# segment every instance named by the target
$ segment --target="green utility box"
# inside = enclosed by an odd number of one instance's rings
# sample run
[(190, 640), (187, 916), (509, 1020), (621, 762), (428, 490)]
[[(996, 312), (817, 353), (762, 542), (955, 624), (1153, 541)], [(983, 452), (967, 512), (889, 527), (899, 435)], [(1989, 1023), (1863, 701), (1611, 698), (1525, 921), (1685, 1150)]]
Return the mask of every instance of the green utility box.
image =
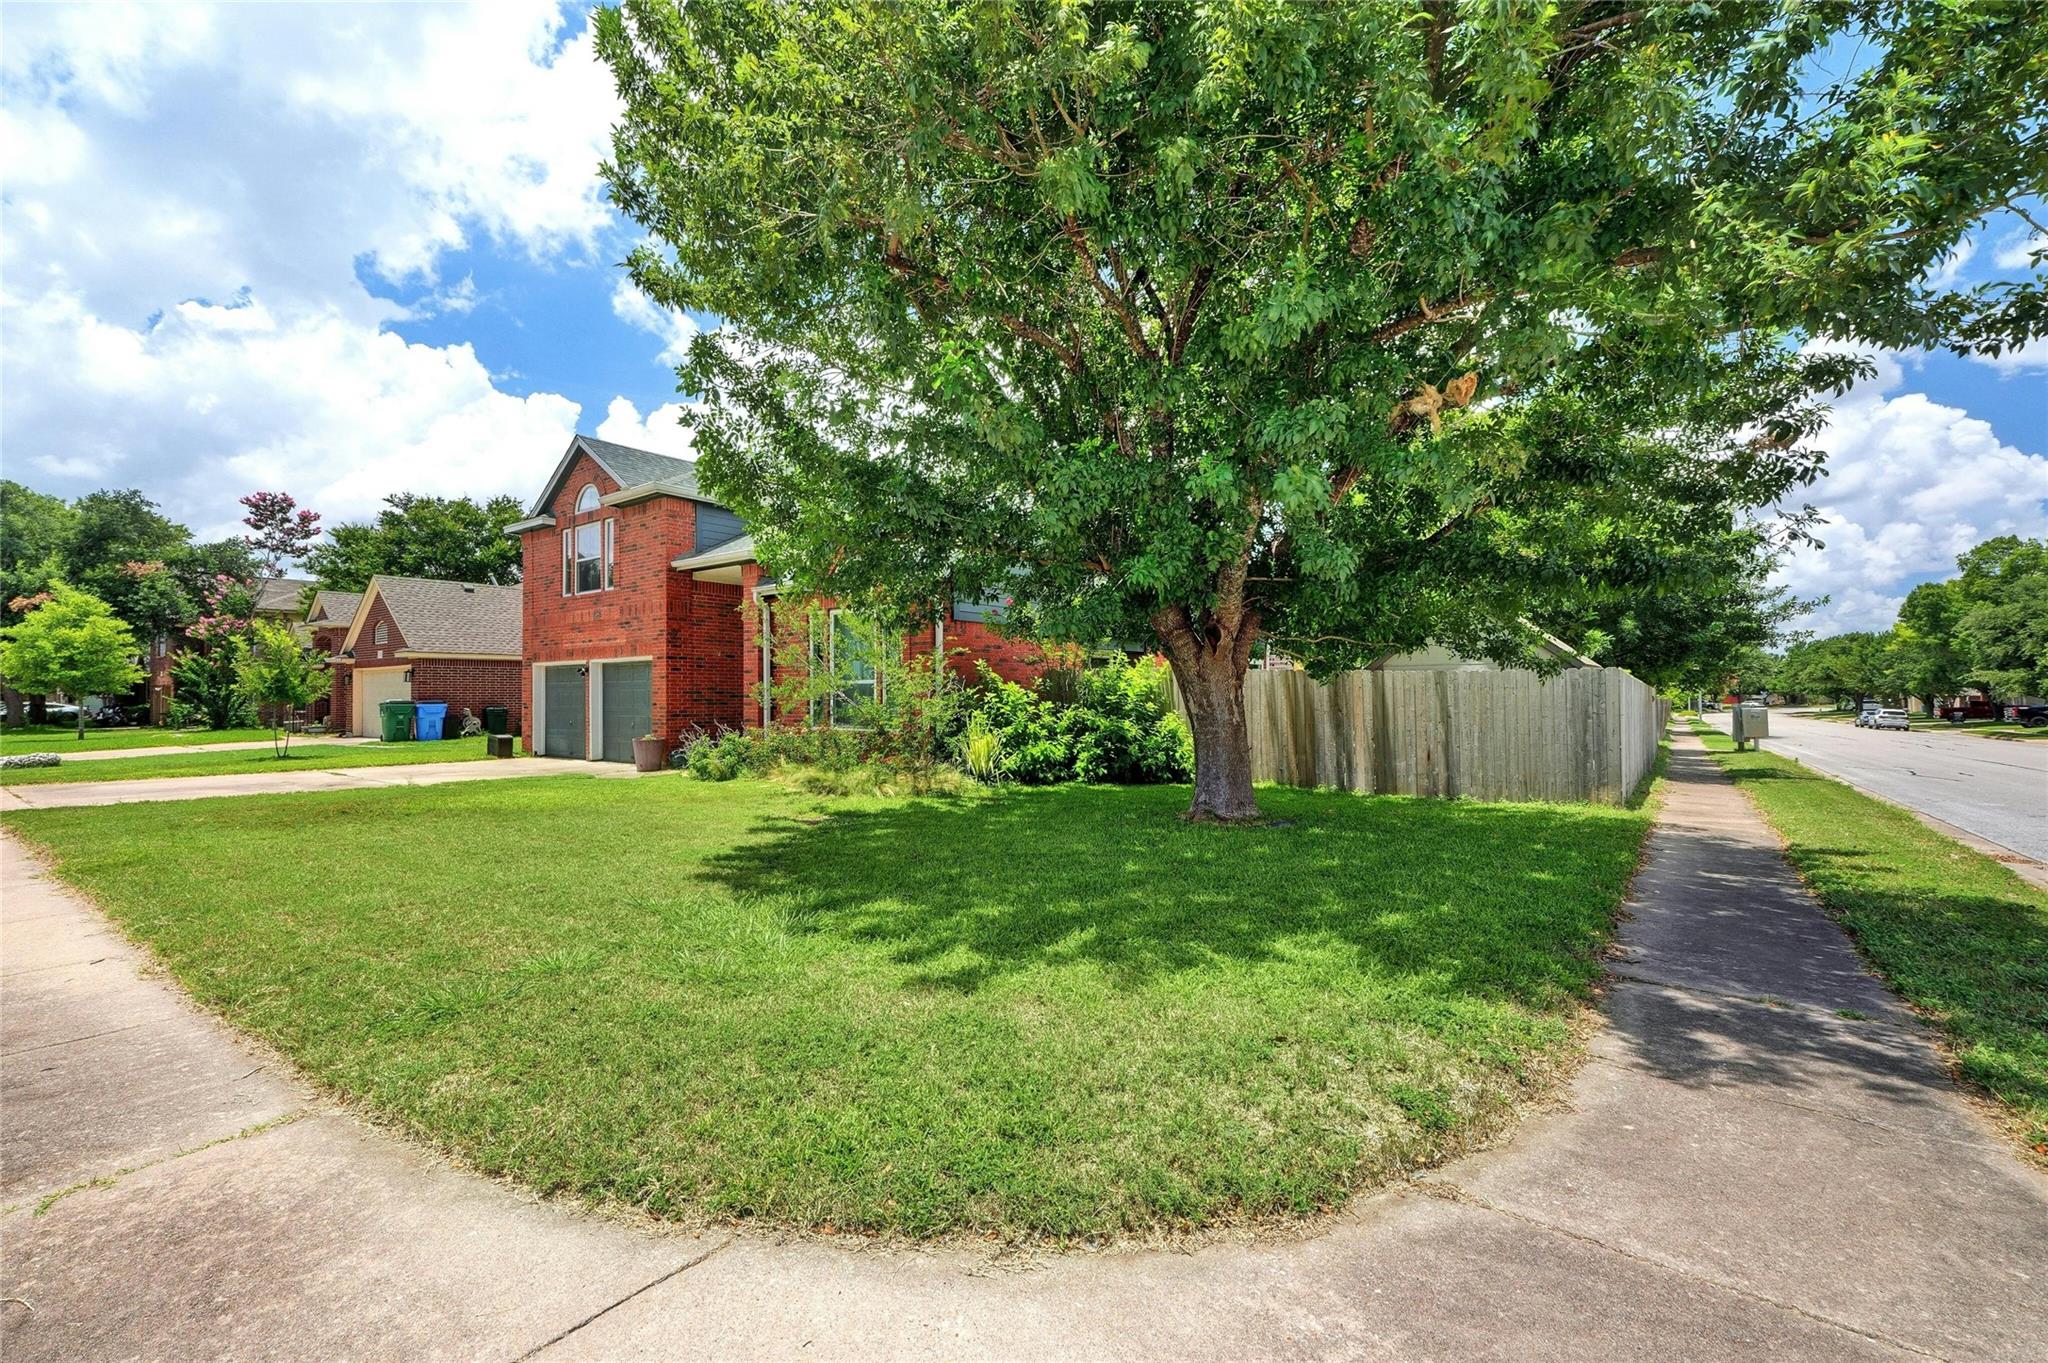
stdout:
[(488, 705), (483, 708), (482, 720), (485, 733), (494, 735), (509, 733), (509, 708), (501, 705)]
[(410, 741), (412, 736), (412, 725), (415, 706), (413, 701), (405, 700), (387, 700), (380, 703), (381, 739), (386, 742)]

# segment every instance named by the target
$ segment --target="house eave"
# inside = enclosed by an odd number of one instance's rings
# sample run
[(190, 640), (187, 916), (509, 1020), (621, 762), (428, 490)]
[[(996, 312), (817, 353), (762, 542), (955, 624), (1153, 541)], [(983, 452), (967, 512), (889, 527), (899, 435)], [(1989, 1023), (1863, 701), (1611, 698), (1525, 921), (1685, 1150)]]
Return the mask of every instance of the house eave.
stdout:
[(664, 496), (704, 503), (715, 506), (720, 504), (679, 484), (667, 482), (649, 482), (621, 488), (615, 492), (599, 497), (600, 505), (614, 507), (634, 504)]
[(506, 525), (503, 533), (514, 536), (537, 530), (541, 530), (554, 528), (557, 522), (552, 515), (539, 515)]

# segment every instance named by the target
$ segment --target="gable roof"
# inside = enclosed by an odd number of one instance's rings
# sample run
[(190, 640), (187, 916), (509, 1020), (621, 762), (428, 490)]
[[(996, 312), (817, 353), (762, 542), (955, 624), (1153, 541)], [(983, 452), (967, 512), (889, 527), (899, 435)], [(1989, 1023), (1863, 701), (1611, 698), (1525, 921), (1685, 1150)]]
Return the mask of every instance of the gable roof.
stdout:
[(258, 613), (299, 615), (299, 597), (314, 584), (308, 580), (280, 577), (260, 580), (256, 586), (253, 610)]
[(353, 620), (362, 600), (363, 593), (324, 589), (317, 592), (307, 617), (309, 622), (322, 626), (334, 626), (347, 627)]
[(642, 488), (719, 505), (716, 501), (698, 488), (694, 462), (578, 434), (573, 439), (528, 512), (530, 517), (543, 516), (579, 455), (587, 455), (624, 490)]
[(521, 607), (522, 589), (518, 587), (379, 575), (372, 577), (361, 598), (343, 646), (345, 651), (354, 649), (373, 602), (383, 599), (406, 644), (399, 654), (448, 654), (520, 657), (522, 650)]

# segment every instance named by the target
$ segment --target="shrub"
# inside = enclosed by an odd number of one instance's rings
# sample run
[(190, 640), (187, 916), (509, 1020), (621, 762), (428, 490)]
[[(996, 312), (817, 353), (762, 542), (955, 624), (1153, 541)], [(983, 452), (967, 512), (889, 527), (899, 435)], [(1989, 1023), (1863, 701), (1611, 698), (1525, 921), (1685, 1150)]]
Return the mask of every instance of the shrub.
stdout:
[(1164, 665), (1148, 660), (1133, 664), (1118, 658), (1098, 667), (1046, 674), (1037, 692), (1004, 680), (982, 665), (976, 717), (995, 736), (1000, 752), (998, 767), (1003, 775), (1026, 784), (1050, 784), (1068, 780), (1137, 784), (1186, 781), (1192, 772), (1192, 743), (1186, 727), (1172, 709)]
[(1002, 777), (1003, 740), (984, 714), (977, 713), (971, 716), (960, 743), (961, 759), (969, 774), (982, 784), (994, 784)]

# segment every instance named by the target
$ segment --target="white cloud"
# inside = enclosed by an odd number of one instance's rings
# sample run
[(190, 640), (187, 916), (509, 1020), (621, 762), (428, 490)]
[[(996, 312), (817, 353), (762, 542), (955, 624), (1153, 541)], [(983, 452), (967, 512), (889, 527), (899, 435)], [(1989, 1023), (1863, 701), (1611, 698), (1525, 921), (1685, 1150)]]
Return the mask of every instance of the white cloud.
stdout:
[(55, 476), (87, 477), (96, 485), (142, 484), (204, 536), (235, 532), (235, 496), (253, 488), (282, 488), (332, 521), (372, 514), (385, 495), (398, 489), (440, 495), (529, 494), (542, 479), (577, 425), (578, 404), (552, 393), (522, 397), (499, 391), (468, 345), (429, 347), (356, 324), (338, 313), (280, 316), (254, 298), (227, 304), (184, 303), (146, 327), (131, 329), (91, 317), (74, 296), (50, 295), (10, 311), (9, 348), (35, 357), (17, 367), (30, 381), (9, 386), (9, 454)]
[(701, 330), (688, 315), (659, 305), (627, 280), (621, 279), (616, 283), (611, 300), (613, 313), (622, 320), (661, 339), (663, 344), (657, 358), (662, 363), (671, 367), (680, 364), (690, 342)]
[(1917, 392), (1891, 393), (1903, 385), (1906, 373), (1898, 355), (1872, 353), (1878, 372), (1836, 402), (1828, 427), (1814, 443), (1829, 451), (1828, 474), (1808, 495), (1823, 517), (1815, 532), (1825, 548), (1803, 547), (1790, 554), (1778, 578), (1800, 596), (1828, 595), (1830, 603), (1804, 623), (1820, 633), (1888, 628), (1906, 591), (1917, 581), (1952, 574), (1956, 555), (1996, 534), (2048, 535), (2048, 457), (2000, 442), (1989, 424)]
[[(332, 520), (369, 514), (388, 492), (530, 494), (574, 430), (579, 404), (557, 394), (504, 392), (468, 345), (411, 345), (385, 328), (402, 320), (466, 315), (481, 301), (473, 277), (435, 287), (443, 253), (482, 240), (541, 262), (603, 263), (617, 229), (595, 174), (619, 105), (587, 31), (566, 39), (565, 12), (551, 0), (496, 0), (461, 6), (11, 6), (0, 64), (0, 168), (8, 193), (0, 256), (2, 323), (0, 437), (10, 469), (32, 470), (67, 496), (102, 485), (138, 485), (203, 535), (236, 530), (234, 497), (254, 487), (282, 487)], [(428, 294), (408, 308), (380, 295), (378, 280), (425, 282)]]
[(1930, 271), (1925, 281), (1928, 287), (1939, 290), (1948, 288), (1956, 282), (1963, 269), (1974, 257), (1977, 247), (1975, 239), (1966, 237)]
[(2001, 269), (2030, 269), (2033, 255), (2038, 252), (2048, 251), (2048, 234), (2036, 232), (2030, 235), (2016, 234), (2002, 240), (1994, 256), (1994, 263)]
[(2036, 337), (1998, 355), (1974, 353), (1969, 357), (1974, 361), (1989, 366), (2007, 378), (2022, 373), (2048, 370), (2048, 337)]
[(622, 396), (611, 401), (605, 418), (595, 432), (598, 438), (681, 458), (693, 458), (693, 439), (691, 430), (679, 424), (686, 410), (684, 403), (670, 403), (659, 406), (642, 419), (635, 404)]

